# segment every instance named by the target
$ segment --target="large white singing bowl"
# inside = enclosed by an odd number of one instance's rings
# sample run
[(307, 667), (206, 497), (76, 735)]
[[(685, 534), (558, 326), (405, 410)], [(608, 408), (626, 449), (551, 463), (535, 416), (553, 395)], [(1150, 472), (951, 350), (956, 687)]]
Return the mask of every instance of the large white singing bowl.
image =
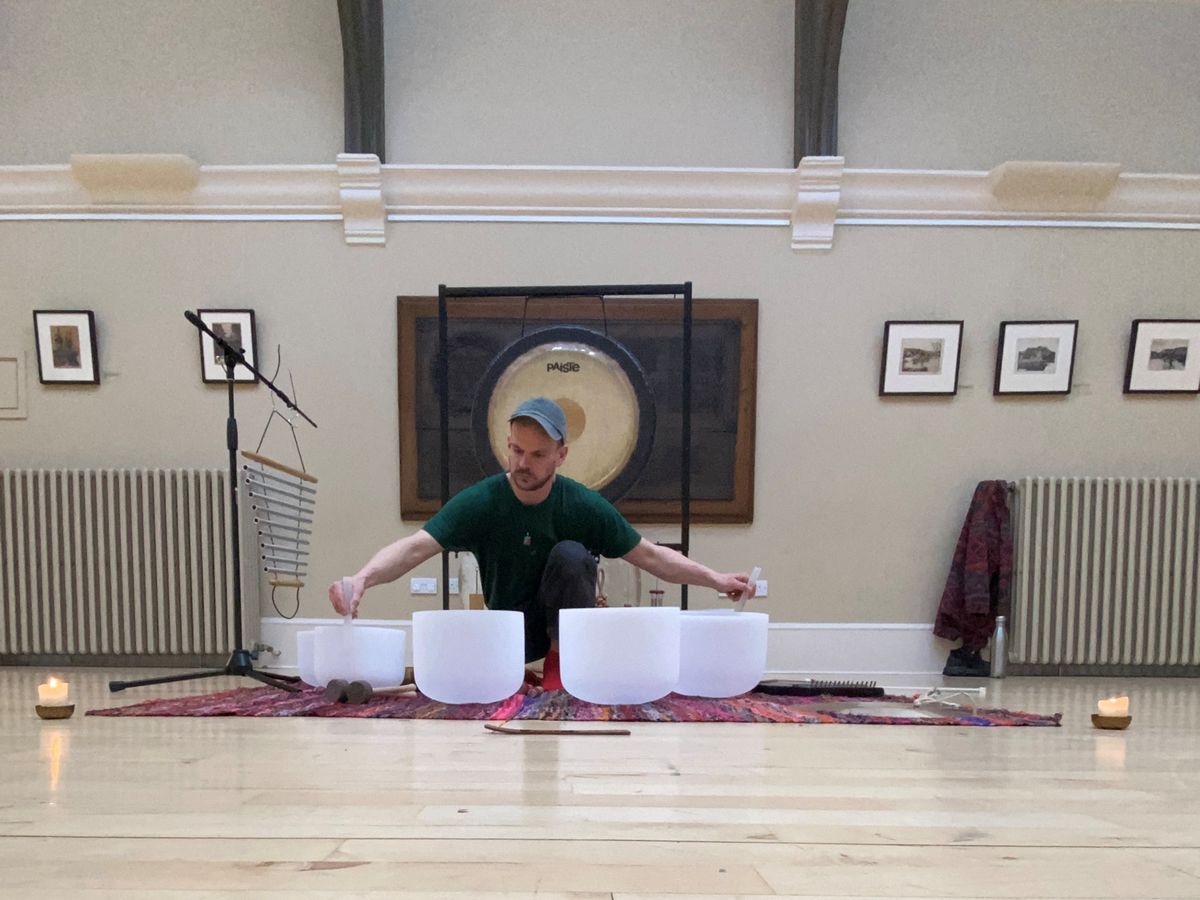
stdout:
[(564, 688), (574, 697), (597, 704), (639, 704), (659, 699), (675, 689), (680, 669), (680, 611), (676, 608), (620, 608), (564, 609), (559, 614), (560, 669)]
[(497, 702), (514, 695), (524, 681), (525, 648), (524, 615), (517, 611), (482, 610), (425, 610), (413, 614), (413, 665), (416, 684), (422, 694), (440, 702), (452, 704)]
[(681, 612), (680, 631), (680, 676), (674, 692), (684, 695), (713, 698), (737, 696), (751, 690), (761, 681), (766, 665), (768, 630), (768, 615), (764, 613), (740, 612), (731, 610), (705, 610)]
[(313, 670), (316, 685), (323, 686), (333, 679), (362, 680), (376, 688), (393, 687), (401, 684), (405, 673), (406, 635), (405, 630), (357, 625), (339, 625), (317, 627), (313, 647)]
[(300, 678), (306, 684), (314, 686), (318, 684), (315, 672), (314, 646), (315, 636), (315, 630), (308, 630), (297, 633), (297, 662)]

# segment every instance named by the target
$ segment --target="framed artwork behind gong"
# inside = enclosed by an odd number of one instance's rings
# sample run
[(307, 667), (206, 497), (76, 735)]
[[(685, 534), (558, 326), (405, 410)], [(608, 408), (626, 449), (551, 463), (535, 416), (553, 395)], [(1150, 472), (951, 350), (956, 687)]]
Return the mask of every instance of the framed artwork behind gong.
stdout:
[(37, 310), (33, 312), (35, 327), (35, 337), (40, 381), (44, 384), (99, 384), (98, 348), (94, 313), (90, 310)]
[[(652, 442), (638, 474), (615, 504), (633, 522), (675, 522), (680, 518), (680, 455), (682, 435), (682, 299), (614, 297), (602, 304), (593, 298), (514, 298), (448, 299), (448, 344), (451, 496), (498, 468), (499, 460), (480, 458), (480, 443), (474, 429), (480, 382), (503, 351), (525, 336), (557, 326), (582, 326), (621, 344), (638, 363), (653, 395)], [(757, 353), (757, 300), (697, 299), (693, 301), (691, 518), (694, 523), (743, 523), (753, 521), (753, 475)], [(438, 345), (437, 297), (402, 296), (397, 299), (401, 514), (405, 520), (425, 520), (440, 508), (440, 416), (436, 377)], [(569, 366), (553, 366), (539, 393), (587, 408), (592, 398), (585, 385), (570, 387), (577, 373)]]

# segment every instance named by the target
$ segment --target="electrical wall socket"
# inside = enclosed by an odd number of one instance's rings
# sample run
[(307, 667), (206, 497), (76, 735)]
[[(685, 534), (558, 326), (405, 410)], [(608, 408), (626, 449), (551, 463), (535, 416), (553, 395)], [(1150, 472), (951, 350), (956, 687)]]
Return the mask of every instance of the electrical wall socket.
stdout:
[(410, 592), (414, 595), (432, 595), (437, 593), (437, 578), (425, 578), (413, 577), (410, 581)]
[(768, 581), (765, 579), (758, 579), (756, 582), (756, 598), (768, 597)]
[(456, 577), (452, 577), (448, 579), (449, 585), (448, 589), (450, 594), (457, 594), (459, 591), (459, 579)]

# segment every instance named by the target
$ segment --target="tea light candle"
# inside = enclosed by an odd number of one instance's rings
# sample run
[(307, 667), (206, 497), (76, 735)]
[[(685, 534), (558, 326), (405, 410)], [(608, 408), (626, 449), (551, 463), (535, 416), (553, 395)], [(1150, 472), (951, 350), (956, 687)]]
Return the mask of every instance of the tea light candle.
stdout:
[(42, 706), (66, 706), (70, 704), (69, 697), (69, 683), (51, 677), (47, 683), (38, 686), (38, 703)]
[(1110, 717), (1124, 717), (1129, 715), (1129, 700), (1128, 696), (1121, 696), (1105, 699), (1098, 701), (1098, 710), (1100, 715)]

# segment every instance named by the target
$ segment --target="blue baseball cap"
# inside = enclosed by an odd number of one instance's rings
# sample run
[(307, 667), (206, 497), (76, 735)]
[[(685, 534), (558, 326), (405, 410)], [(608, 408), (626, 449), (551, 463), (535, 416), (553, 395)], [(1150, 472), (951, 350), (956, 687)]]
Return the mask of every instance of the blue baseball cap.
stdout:
[(560, 406), (555, 402), (545, 397), (536, 397), (522, 402), (509, 417), (510, 422), (518, 418), (529, 418), (537, 422), (550, 437), (555, 440), (565, 440), (567, 431), (566, 417)]

